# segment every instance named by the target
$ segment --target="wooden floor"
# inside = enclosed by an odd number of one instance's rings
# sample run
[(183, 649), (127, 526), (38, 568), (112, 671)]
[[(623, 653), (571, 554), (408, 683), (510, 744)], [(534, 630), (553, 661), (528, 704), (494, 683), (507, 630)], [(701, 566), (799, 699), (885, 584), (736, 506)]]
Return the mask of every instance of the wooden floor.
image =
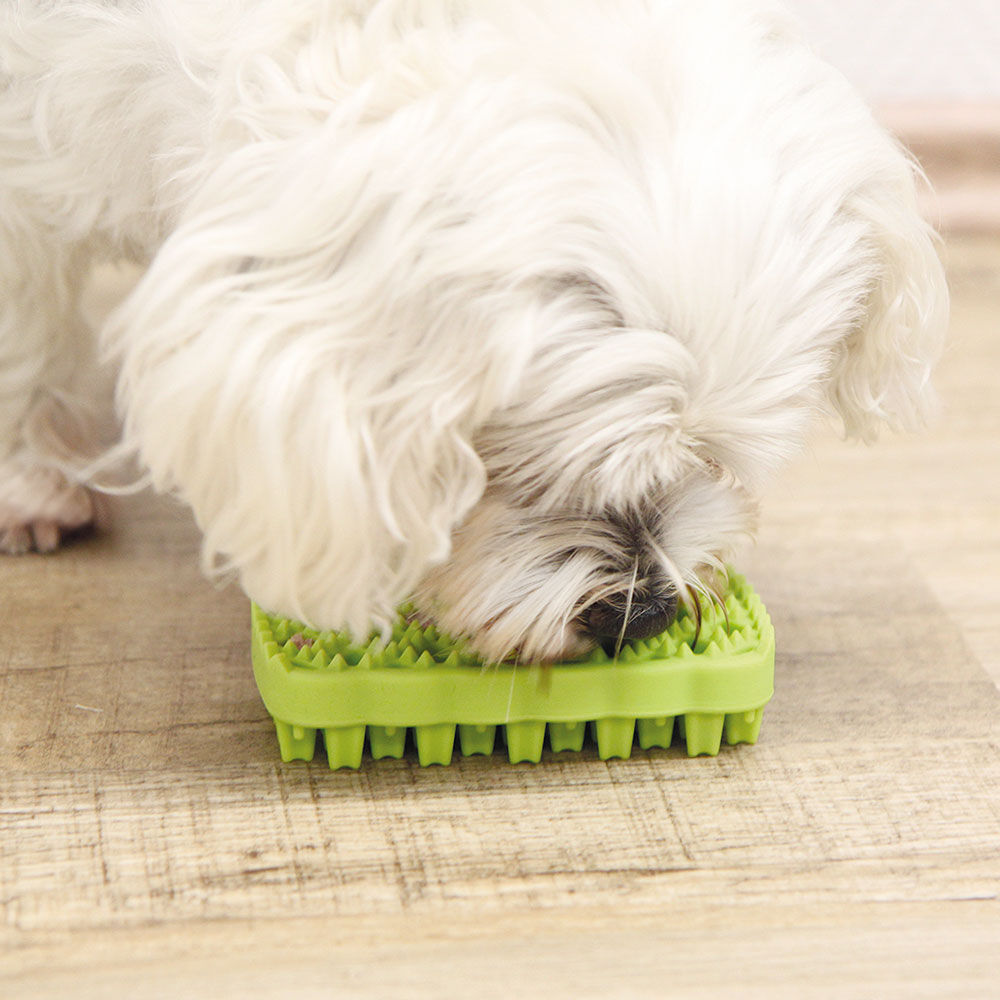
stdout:
[(823, 434), (769, 496), (757, 546), (740, 560), (768, 604), (778, 635), (777, 689), (756, 747), (727, 748), (718, 757), (689, 760), (675, 748), (602, 764), (594, 753), (547, 755), (538, 767), (477, 758), (421, 770), (412, 758), (332, 774), (321, 763), (282, 765), (250, 673), (247, 602), (233, 590), (218, 592), (198, 577), (194, 526), (173, 503), (147, 498), (117, 504), (114, 528), (55, 555), (3, 562), (0, 594), (0, 997), (12, 998), (359, 997), (493, 997), (890, 998), (996, 998), (1000, 993), (1000, 378), (1000, 241), (979, 238), (947, 247), (955, 301), (952, 346), (940, 372), (945, 416), (930, 435), (862, 450)]

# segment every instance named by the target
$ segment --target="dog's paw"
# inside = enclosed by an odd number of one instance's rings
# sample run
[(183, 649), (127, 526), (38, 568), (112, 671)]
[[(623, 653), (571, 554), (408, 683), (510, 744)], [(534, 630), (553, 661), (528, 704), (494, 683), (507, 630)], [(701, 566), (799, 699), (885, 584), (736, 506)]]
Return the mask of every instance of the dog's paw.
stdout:
[(32, 551), (51, 552), (57, 549), (65, 535), (78, 532), (93, 524), (96, 516), (94, 497), (88, 489), (70, 481), (57, 469), (34, 463), (22, 453), (0, 463), (0, 553), (18, 555)]

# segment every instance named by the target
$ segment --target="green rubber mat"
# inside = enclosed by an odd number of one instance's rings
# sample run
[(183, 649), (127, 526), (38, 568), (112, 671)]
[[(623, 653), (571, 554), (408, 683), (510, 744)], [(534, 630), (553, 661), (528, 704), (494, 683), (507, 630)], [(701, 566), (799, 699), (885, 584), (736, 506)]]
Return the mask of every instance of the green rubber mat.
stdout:
[(763, 604), (743, 577), (732, 573), (724, 605), (705, 608), (701, 626), (683, 609), (668, 630), (651, 639), (626, 643), (615, 661), (599, 648), (583, 660), (543, 667), (507, 664), (484, 666), (459, 643), (401, 615), (388, 644), (375, 635), (362, 646), (343, 633), (317, 631), (252, 607), (252, 657), (255, 676), (264, 704), (274, 720), (283, 761), (311, 760), (321, 730), (330, 768), (359, 768), (367, 745), (372, 758), (402, 757), (411, 731), (420, 765), (451, 763), (456, 743), (461, 755), (492, 754), (499, 733), (511, 762), (540, 762), (547, 734), (551, 751), (580, 751), (589, 733), (601, 758), (629, 758), (635, 741), (644, 749), (670, 746), (675, 736), (684, 742), (689, 756), (718, 754), (721, 744), (756, 743), (764, 707), (773, 694), (774, 632)]

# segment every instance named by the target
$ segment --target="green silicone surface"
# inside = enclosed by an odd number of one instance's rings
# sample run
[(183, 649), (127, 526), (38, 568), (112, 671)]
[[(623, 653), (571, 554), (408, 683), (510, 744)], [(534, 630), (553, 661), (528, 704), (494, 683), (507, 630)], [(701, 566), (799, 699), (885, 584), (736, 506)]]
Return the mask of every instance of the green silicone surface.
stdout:
[(540, 762), (547, 732), (551, 751), (580, 750), (589, 732), (601, 758), (629, 758), (635, 740), (644, 749), (670, 746), (675, 734), (685, 742), (688, 755), (718, 754), (721, 743), (756, 743), (764, 707), (773, 694), (774, 632), (763, 604), (743, 577), (732, 573), (723, 607), (706, 607), (700, 632), (693, 617), (684, 610), (665, 632), (649, 640), (625, 643), (616, 662), (599, 648), (582, 660), (544, 667), (506, 664), (485, 666), (460, 643), (401, 615), (387, 645), (377, 634), (361, 645), (343, 633), (318, 631), (252, 607), (252, 655), (255, 677), (265, 706), (274, 719), (282, 760), (311, 760), (321, 730), (330, 768), (360, 767), (366, 743), (373, 758), (402, 757), (410, 729), (421, 765), (450, 763), (457, 740), (461, 755), (491, 754), (499, 733), (511, 762)]

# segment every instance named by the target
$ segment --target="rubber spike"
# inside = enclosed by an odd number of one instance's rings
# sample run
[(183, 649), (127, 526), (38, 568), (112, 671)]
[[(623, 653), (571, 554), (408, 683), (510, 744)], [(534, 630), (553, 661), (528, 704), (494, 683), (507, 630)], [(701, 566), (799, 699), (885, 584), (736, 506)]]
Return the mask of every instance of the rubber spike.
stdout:
[(315, 751), (315, 744), (316, 730), (309, 728), (298, 726), (274, 719), (281, 757), (284, 762), (295, 760), (312, 761)]
[(599, 758), (606, 760), (613, 757), (625, 759), (630, 757), (634, 737), (635, 719), (631, 718), (599, 718), (595, 724)]
[(579, 722), (557, 723), (549, 723), (548, 728), (550, 747), (553, 752), (570, 751), (581, 751), (586, 734), (586, 724), (580, 720)]
[(763, 714), (763, 708), (742, 713), (726, 715), (724, 729), (726, 742), (731, 745), (742, 743), (753, 744), (757, 742), (761, 726)]
[(455, 740), (456, 724), (451, 723), (416, 726), (415, 733), (419, 762), (422, 767), (433, 764), (448, 765), (451, 761)]
[(690, 757), (701, 755), (715, 756), (719, 753), (725, 718), (724, 714), (706, 713), (687, 713), (684, 718), (687, 752)]
[(505, 728), (505, 734), (508, 752), (508, 757), (511, 763), (525, 762), (538, 763), (541, 758), (544, 742), (546, 722), (526, 721), (527, 722), (508, 723)]
[(478, 754), (485, 755), (491, 755), (494, 748), (496, 729), (496, 725), (459, 725), (459, 737), (460, 749), (463, 756), (470, 756)]
[(667, 748), (671, 745), (675, 719), (671, 717), (644, 719), (639, 719), (637, 723), (637, 729), (639, 745), (643, 749), (650, 749), (654, 747)]
[(404, 755), (407, 729), (405, 727), (392, 727), (370, 726), (368, 734), (371, 753), (373, 759), (392, 758), (399, 759)]
[(356, 769), (360, 767), (364, 747), (365, 729), (364, 725), (329, 728), (323, 730), (328, 763), (331, 770), (342, 768)]

